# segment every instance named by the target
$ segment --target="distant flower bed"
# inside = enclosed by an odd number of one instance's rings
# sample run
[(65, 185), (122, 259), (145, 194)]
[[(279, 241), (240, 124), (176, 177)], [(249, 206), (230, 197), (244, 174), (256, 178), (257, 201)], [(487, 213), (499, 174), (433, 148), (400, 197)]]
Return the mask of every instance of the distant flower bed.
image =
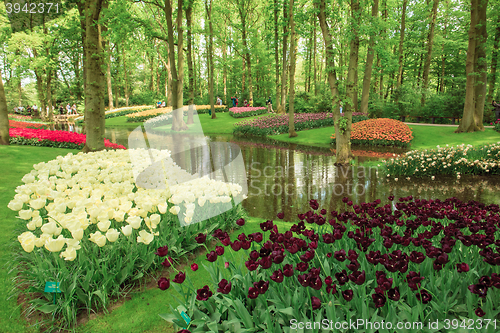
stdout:
[[(86, 135), (64, 131), (54, 131), (42, 129), (14, 128), (9, 129), (10, 138), (10, 143), (15, 144), (24, 145), (39, 146), (74, 149), (81, 149), (84, 147), (86, 139)], [(112, 143), (107, 139), (105, 139), (105, 147), (115, 149), (126, 149), (124, 146)]]
[[(377, 119), (372, 119), (366, 120), (352, 124), (351, 133), (351, 144), (369, 145), (392, 146), (407, 147), (413, 138), (411, 129), (405, 124), (397, 120), (384, 118)], [(335, 135), (334, 133), (332, 136), (332, 144), (336, 142)]]
[(387, 176), (423, 176), (446, 175), (456, 175), (459, 179), (461, 174), (487, 175), (490, 174), (500, 174), (500, 143), (478, 147), (474, 147), (470, 145), (462, 145), (454, 147), (439, 147), (436, 149), (420, 151), (411, 151), (398, 158), (387, 161), (385, 166), (387, 172)]
[[(172, 107), (166, 107), (164, 108), (160, 108), (147, 110), (137, 113), (132, 114), (127, 116), (127, 122), (143, 122), (150, 119), (160, 116), (160, 115), (172, 112)], [(211, 105), (196, 105), (196, 110), (198, 114), (202, 114), (207, 113), (211, 110)], [(217, 112), (226, 112), (228, 108), (224, 105), (213, 105)], [(188, 111), (189, 106), (183, 106), (184, 112)]]
[(267, 108), (265, 107), (234, 107), (229, 109), (230, 115), (235, 118), (248, 117), (262, 114), (267, 113)]
[(32, 120), (32, 117), (30, 116), (21, 115), (13, 114), (8, 114), (8, 118), (10, 119), (25, 120)]
[[(113, 118), (135, 113), (142, 112), (140, 111), (151, 109), (151, 106), (146, 106), (142, 105), (144, 106), (125, 107), (111, 110), (112, 111), (106, 111), (105, 114), (105, 119)], [(84, 119), (83, 116), (80, 116), (75, 119), (75, 124), (79, 124), (83, 123)]]
[(494, 126), (494, 130), (498, 132), (500, 132), (500, 120), (496, 120), (495, 123), (493, 123), (489, 124)]
[(29, 128), (42, 129), (46, 129), (48, 128), (47, 124), (42, 123), (38, 122), (31, 122), (23, 121), (9, 120), (9, 127), (12, 128)]

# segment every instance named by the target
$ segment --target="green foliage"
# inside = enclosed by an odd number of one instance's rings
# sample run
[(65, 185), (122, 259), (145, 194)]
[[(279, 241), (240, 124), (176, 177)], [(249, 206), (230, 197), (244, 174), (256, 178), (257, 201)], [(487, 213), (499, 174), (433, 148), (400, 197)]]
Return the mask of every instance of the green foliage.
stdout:
[(338, 121), (337, 120), (337, 125), (339, 128), (340, 134), (343, 135), (347, 129), (348, 125), (348, 121), (346, 117), (340, 117)]
[[(147, 110), (153, 108), (150, 106), (146, 106), (142, 108), (138, 108), (131, 110), (126, 110), (115, 112), (106, 113), (105, 115), (105, 119), (113, 118), (122, 116)], [(80, 119), (76, 121), (75, 120), (75, 124), (82, 124), (84, 121), (84, 119)]]

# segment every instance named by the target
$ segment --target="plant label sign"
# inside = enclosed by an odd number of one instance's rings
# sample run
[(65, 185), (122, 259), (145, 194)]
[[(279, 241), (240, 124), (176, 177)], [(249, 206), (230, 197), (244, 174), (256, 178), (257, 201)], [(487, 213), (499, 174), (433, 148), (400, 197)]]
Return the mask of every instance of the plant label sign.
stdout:
[(189, 324), (191, 320), (191, 318), (183, 311), (180, 312), (180, 313), (182, 317), (185, 321), (187, 326), (189, 326)]
[(59, 287), (60, 283), (58, 282), (46, 282), (44, 292), (53, 293), (61, 293), (61, 291)]

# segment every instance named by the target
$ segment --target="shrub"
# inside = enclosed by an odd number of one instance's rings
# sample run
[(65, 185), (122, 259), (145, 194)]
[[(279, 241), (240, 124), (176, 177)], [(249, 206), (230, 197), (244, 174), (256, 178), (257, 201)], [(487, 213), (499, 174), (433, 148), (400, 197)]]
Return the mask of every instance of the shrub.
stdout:
[[(413, 138), (412, 132), (408, 126), (400, 121), (392, 119), (382, 118), (378, 119), (371, 119), (352, 124), (351, 131), (351, 144), (369, 145), (396, 146), (404, 147), (408, 146)], [(336, 141), (334, 133), (332, 136), (332, 145)]]

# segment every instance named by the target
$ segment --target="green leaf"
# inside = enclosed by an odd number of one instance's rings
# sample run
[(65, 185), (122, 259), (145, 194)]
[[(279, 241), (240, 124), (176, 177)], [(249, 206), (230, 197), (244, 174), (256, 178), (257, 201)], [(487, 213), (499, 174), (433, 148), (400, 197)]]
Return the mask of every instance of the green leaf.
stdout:
[(58, 306), (54, 304), (48, 304), (48, 303), (36, 309), (47, 314), (50, 313), (54, 312), (57, 308)]

